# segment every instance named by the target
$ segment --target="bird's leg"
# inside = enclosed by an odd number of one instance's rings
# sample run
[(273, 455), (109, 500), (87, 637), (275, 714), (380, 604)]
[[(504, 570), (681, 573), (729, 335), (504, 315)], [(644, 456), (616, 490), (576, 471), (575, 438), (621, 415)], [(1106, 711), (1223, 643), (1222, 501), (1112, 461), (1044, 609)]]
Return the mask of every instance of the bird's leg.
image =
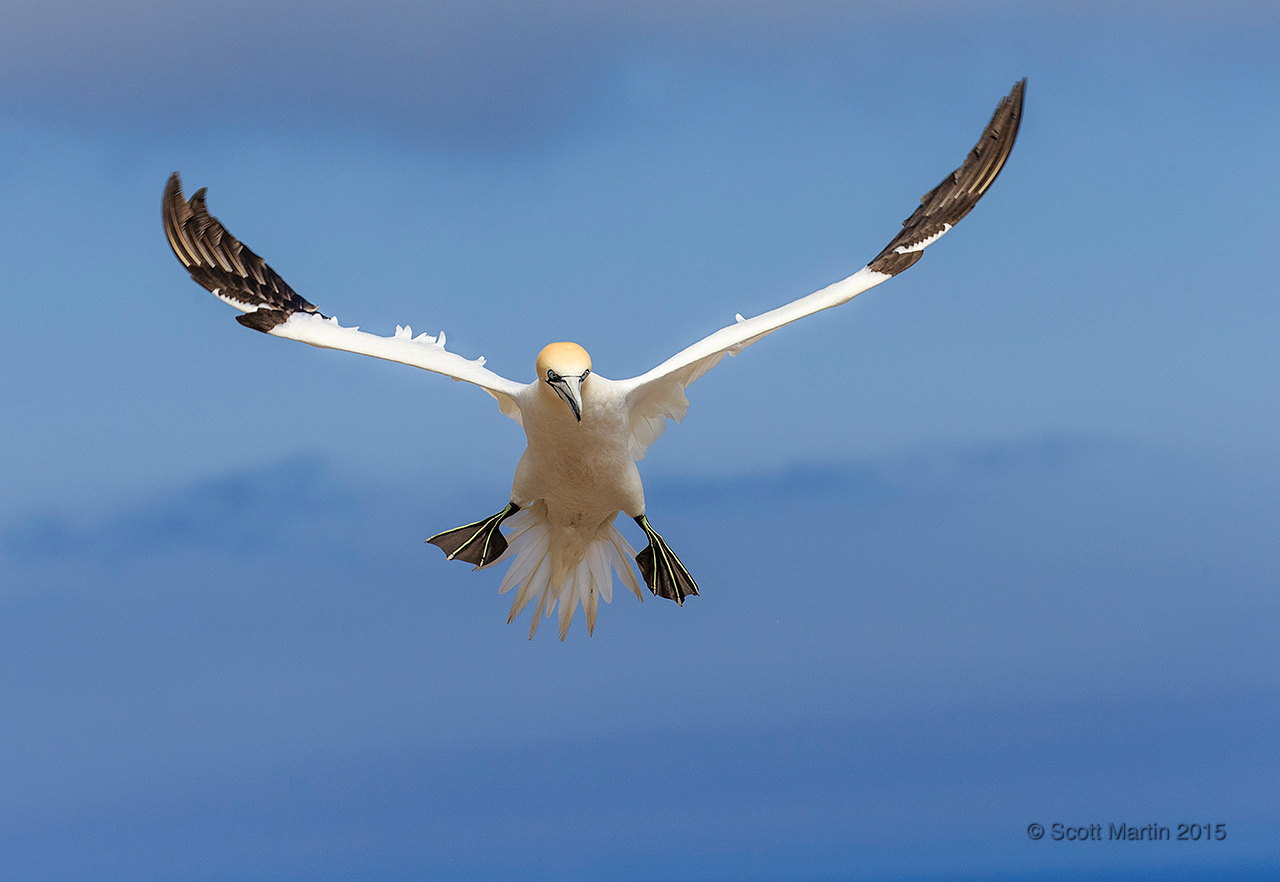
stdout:
[(501, 522), (521, 508), (511, 501), (502, 511), (483, 520), (438, 534), (425, 541), (444, 550), (450, 560), (461, 560), (472, 564), (478, 569), (492, 563), (506, 551), (508, 544), (499, 529)]
[(682, 605), (685, 597), (699, 594), (696, 583), (678, 558), (663, 539), (655, 532), (643, 514), (633, 519), (641, 527), (649, 541), (649, 545), (636, 555), (636, 562), (648, 587), (655, 595), (671, 599)]

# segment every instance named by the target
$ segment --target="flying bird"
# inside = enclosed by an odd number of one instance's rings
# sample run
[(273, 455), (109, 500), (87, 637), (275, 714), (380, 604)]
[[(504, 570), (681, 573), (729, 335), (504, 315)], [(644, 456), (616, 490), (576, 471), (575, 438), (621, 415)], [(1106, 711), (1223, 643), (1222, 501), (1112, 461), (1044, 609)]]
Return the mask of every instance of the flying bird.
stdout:
[[(469, 360), (445, 349), (445, 335), (414, 334), (406, 325), (387, 338), (342, 326), (294, 291), (263, 259), (239, 242), (208, 211), (203, 187), (186, 201), (177, 172), (169, 178), (163, 197), (163, 225), (172, 250), (196, 282), (239, 311), (239, 323), (270, 335), (399, 362), (474, 384), (496, 399), (501, 412), (523, 426), (527, 440), (506, 505), (494, 515), (428, 538), (452, 560), (466, 561), (479, 570), (510, 559), (499, 593), (517, 589), (508, 622), (537, 597), (530, 635), (558, 608), (559, 635), (563, 641), (579, 604), (584, 609), (589, 632), (593, 632), (600, 598), (612, 602), (612, 570), (642, 602), (643, 594), (630, 563), (633, 558), (650, 592), (681, 604), (699, 588), (676, 554), (649, 523), (637, 462), (665, 429), (667, 420), (681, 421), (688, 408), (687, 387), (721, 361), (795, 320), (842, 304), (915, 264), (927, 247), (952, 228), (972, 209), (1001, 171), (1015, 142), (1023, 107), (1025, 78), (1003, 99), (965, 162), (928, 193), (891, 242), (868, 264), (844, 280), (751, 319), (741, 317), (636, 378), (612, 381), (593, 371), (591, 356), (575, 342), (551, 342), (536, 356), (534, 381), (520, 384), (484, 368), (484, 359)], [(619, 512), (634, 520), (649, 543), (637, 554), (614, 524)]]

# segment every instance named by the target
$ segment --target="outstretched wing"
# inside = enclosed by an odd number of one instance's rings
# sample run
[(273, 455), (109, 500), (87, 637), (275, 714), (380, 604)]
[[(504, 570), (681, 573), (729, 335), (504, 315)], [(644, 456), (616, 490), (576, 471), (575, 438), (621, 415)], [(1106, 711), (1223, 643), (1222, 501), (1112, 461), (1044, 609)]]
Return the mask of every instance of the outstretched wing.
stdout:
[(469, 360), (444, 349), (445, 336), (413, 335), (409, 326), (399, 327), (393, 337), (383, 337), (339, 326), (336, 319), (323, 316), (316, 307), (296, 293), (264, 260), (233, 237), (207, 209), (203, 187), (188, 201), (184, 198), (178, 173), (173, 173), (165, 189), (162, 208), (165, 232), (172, 250), (196, 282), (243, 313), (236, 318), (242, 325), (279, 337), (297, 340), (317, 347), (343, 350), (410, 365), (477, 385), (497, 399), (502, 413), (521, 422), (516, 397), (523, 386), (483, 368), (484, 359)]
[(973, 208), (1001, 171), (1011, 151), (1018, 132), (1026, 82), (1024, 78), (1001, 101), (987, 127), (964, 163), (921, 199), (921, 206), (904, 222), (902, 231), (866, 266), (845, 280), (748, 320), (739, 315), (736, 323), (720, 330), (680, 352), (652, 370), (636, 378), (620, 381), (631, 408), (632, 456), (642, 458), (647, 447), (663, 433), (668, 418), (680, 422), (689, 406), (683, 390), (722, 360), (726, 354), (733, 355), (782, 326), (819, 311), (837, 306), (912, 266), (922, 255), (925, 248), (949, 230)]

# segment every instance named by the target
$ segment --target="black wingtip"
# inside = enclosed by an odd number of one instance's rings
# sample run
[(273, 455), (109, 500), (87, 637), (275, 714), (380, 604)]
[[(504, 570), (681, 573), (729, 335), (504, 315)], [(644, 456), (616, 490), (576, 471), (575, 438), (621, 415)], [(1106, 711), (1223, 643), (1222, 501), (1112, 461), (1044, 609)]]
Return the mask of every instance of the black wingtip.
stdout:
[(1002, 171), (1016, 141), (1021, 121), (1027, 80), (1023, 78), (1016, 83), (1007, 96), (1002, 98), (987, 126), (962, 165), (921, 198), (921, 205), (903, 224), (903, 229), (868, 266), (873, 271), (894, 275), (910, 267), (921, 257), (925, 246), (957, 224), (977, 203)]
[(182, 192), (179, 174), (175, 170), (167, 181), (162, 199), (162, 220), (167, 239), (171, 249), (184, 267), (190, 268), (195, 260), (195, 256), (189, 253), (179, 231), (190, 211)]
[(162, 200), (162, 218), (166, 237), (174, 254), (198, 284), (225, 299), (258, 311), (240, 316), (241, 323), (257, 330), (268, 331), (290, 314), (298, 312), (317, 313), (316, 307), (300, 296), (260, 257), (231, 235), (219, 221), (209, 213), (206, 202), (207, 188), (201, 187), (188, 200), (184, 198), (179, 172), (174, 171), (167, 180)]
[(272, 329), (285, 322), (293, 313), (283, 310), (262, 307), (254, 311), (237, 315), (236, 320), (243, 326), (269, 334)]

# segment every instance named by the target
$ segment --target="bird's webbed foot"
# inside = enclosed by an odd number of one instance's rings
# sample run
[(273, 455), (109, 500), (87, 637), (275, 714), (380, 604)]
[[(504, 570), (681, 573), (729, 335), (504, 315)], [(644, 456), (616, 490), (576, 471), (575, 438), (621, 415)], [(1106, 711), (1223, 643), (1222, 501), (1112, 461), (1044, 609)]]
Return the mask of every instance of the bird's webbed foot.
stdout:
[(498, 527), (503, 520), (521, 509), (512, 501), (502, 511), (483, 520), (437, 534), (425, 541), (444, 550), (450, 560), (461, 560), (472, 564), (478, 569), (493, 563), (506, 551), (508, 544)]
[(674, 600), (681, 606), (685, 597), (699, 593), (696, 583), (685, 567), (663, 539), (655, 532), (643, 514), (633, 519), (644, 531), (650, 544), (636, 555), (635, 559), (645, 581), (654, 595)]

